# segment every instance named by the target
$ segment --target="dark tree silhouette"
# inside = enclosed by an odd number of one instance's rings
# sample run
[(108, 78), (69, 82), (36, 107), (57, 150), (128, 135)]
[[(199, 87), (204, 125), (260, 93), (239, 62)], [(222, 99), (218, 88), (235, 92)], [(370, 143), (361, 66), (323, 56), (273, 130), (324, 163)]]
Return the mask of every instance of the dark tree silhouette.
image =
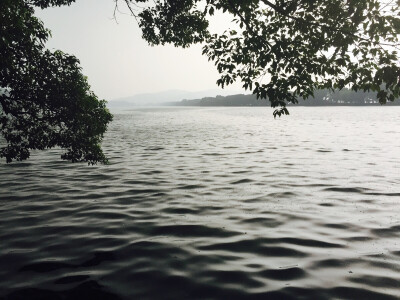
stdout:
[(106, 108), (104, 100), (99, 101), (90, 88), (85, 77), (81, 72), (77, 58), (59, 51), (52, 52), (45, 49), (45, 43), (49, 37), (49, 31), (45, 29), (41, 21), (34, 16), (34, 5), (43, 8), (54, 5), (67, 5), (74, 1), (50, 0), (46, 1), (0, 0), (0, 132), (3, 138), (0, 142), (0, 157), (5, 157), (8, 163), (14, 160), (22, 160), (28, 158), (32, 149), (43, 149), (57, 146), (67, 149), (61, 158), (73, 161), (85, 161), (89, 163), (106, 162), (107, 160), (100, 147), (100, 143), (108, 124), (113, 117)]

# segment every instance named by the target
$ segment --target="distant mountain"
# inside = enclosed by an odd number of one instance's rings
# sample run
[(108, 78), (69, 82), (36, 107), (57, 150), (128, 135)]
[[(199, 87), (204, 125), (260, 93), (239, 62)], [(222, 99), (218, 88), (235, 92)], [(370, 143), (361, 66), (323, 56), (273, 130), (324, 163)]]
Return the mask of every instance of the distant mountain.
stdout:
[(170, 90), (161, 92), (153, 93), (149, 93), (139, 94), (131, 96), (108, 101), (107, 105), (111, 108), (127, 108), (137, 106), (146, 106), (167, 105), (173, 102), (177, 102), (186, 99), (186, 100), (193, 99), (208, 97), (213, 97), (217, 95), (229, 95), (237, 93), (237, 91), (232, 91), (217, 89), (207, 90), (194, 92), (181, 90)]

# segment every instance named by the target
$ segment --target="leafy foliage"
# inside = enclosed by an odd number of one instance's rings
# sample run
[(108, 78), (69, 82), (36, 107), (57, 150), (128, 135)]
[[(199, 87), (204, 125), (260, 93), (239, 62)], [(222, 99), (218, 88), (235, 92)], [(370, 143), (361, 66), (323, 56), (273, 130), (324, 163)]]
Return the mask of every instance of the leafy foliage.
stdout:
[(23, 160), (28, 158), (32, 149), (43, 149), (57, 146), (67, 149), (61, 158), (72, 161), (86, 161), (92, 164), (98, 162), (108, 162), (101, 149), (100, 143), (108, 123), (112, 120), (112, 116), (107, 109), (104, 100), (99, 101), (97, 97), (91, 92), (87, 80), (83, 75), (77, 58), (59, 51), (52, 52), (45, 49), (44, 45), (50, 35), (49, 31), (45, 29), (41, 21), (34, 16), (34, 5), (44, 8), (56, 5), (69, 5), (73, 0), (33, 0), (29, 1), (17, 0), (1, 0), (0, 5), (0, 119), (0, 132), (6, 142), (0, 149), (0, 157), (5, 157), (8, 163), (14, 160)]
[[(206, 42), (202, 52), (214, 62), (221, 76), (217, 83), (223, 87), (239, 80), (243, 83), (243, 87), (250, 90), (260, 98), (269, 98), (272, 107), (278, 107), (274, 115), (288, 114), (286, 103), (296, 103), (298, 98), (309, 98), (318, 89), (349, 88), (353, 90), (374, 91), (382, 104), (400, 97), (399, 78), (400, 73), (398, 52), (400, 27), (400, 1), (388, 0), (208, 0), (168, 0), (151, 2), (144, 0), (140, 1), (125, 0), (143, 31), (143, 37), (151, 44), (155, 45), (167, 43), (185, 47), (198, 42)], [(233, 28), (229, 28), (222, 34), (212, 34), (208, 28), (208, 20), (219, 11), (232, 16)], [(144, 8), (137, 5), (138, 1), (147, 4)]]

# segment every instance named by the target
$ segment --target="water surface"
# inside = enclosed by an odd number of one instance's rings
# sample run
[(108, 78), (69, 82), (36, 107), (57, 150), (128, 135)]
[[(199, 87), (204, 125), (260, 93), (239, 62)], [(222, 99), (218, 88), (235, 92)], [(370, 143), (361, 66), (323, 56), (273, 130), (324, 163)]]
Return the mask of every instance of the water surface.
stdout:
[(331, 107), (291, 108), (291, 115), (274, 120), (270, 108), (175, 108), (138, 109), (116, 114), (104, 141), (104, 149), (112, 164), (92, 167), (60, 161), (60, 150), (35, 152), (29, 161), (0, 165), (0, 296), (9, 299), (66, 299), (92, 296), (101, 299), (167, 298), (174, 299), (214, 298), (307, 299), (400, 299), (400, 107)]

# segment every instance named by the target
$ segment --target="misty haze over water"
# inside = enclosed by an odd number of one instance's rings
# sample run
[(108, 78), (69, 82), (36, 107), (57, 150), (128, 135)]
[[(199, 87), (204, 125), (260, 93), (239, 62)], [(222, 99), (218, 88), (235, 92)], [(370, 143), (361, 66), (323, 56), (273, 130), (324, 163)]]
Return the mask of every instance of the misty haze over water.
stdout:
[(290, 116), (273, 119), (272, 110), (265, 108), (227, 108), (159, 107), (117, 112), (102, 145), (111, 165), (90, 166), (59, 161), (60, 150), (35, 152), (28, 161), (10, 164), (0, 163), (0, 297), (8, 296), (12, 299), (61, 299), (60, 295), (73, 298), (89, 293), (101, 299), (176, 298), (213, 298), (312, 299), (398, 299), (400, 287), (400, 130), (400, 107), (290, 107)]

